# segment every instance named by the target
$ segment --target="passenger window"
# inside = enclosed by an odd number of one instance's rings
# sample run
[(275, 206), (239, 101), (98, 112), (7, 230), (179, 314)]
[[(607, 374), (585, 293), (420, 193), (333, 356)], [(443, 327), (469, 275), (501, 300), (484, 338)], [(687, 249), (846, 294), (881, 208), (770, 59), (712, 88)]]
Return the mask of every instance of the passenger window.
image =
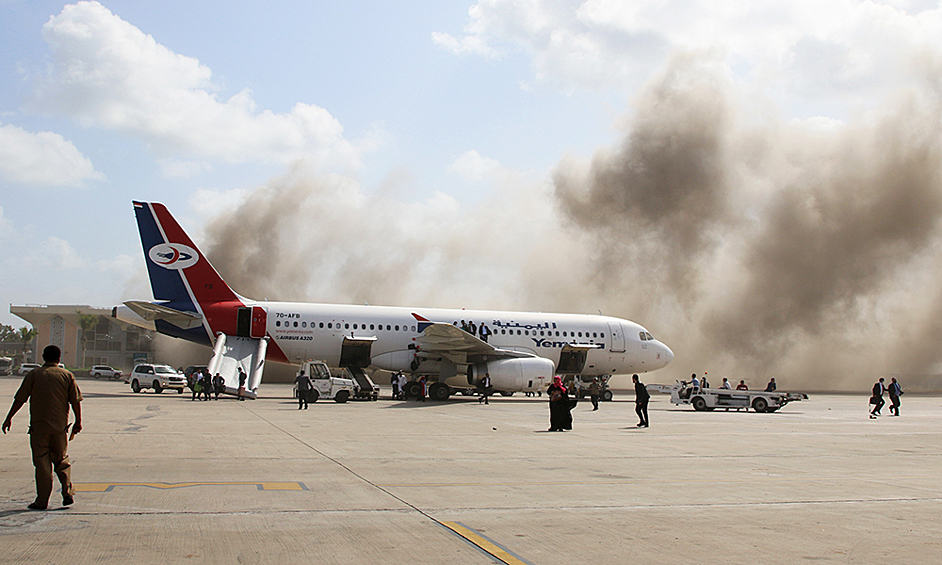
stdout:
[(328, 329), (332, 329), (332, 323), (328, 323), (327, 325)]
[(578, 332), (578, 337), (581, 338), (582, 336), (582, 332), (580, 332), (582, 331)]
[(324, 327), (324, 323), (322, 322), (319, 323), (319, 328), (323, 329)]
[(370, 324), (370, 330), (375, 330), (375, 328), (374, 324)]
[(395, 327), (395, 331), (399, 331), (399, 325), (396, 325)]
[(544, 336), (545, 335), (543, 330), (540, 331), (540, 336)]
[(601, 338), (605, 338), (605, 336), (604, 332), (601, 332), (600, 335)]
[(305, 328), (307, 327), (307, 323), (306, 322), (302, 322), (301, 326), (303, 327), (301, 328)]
[(597, 337), (597, 333), (595, 332), (593, 332), (593, 338), (596, 338)]
[(344, 326), (345, 329), (349, 329), (350, 327), (349, 323), (345, 323)]
[(521, 330), (518, 329), (517, 331), (517, 335), (521, 335)]
[(276, 321), (276, 327), (280, 327), (281, 325), (280, 321)]
[(391, 326), (387, 324), (386, 326), (386, 330), (389, 331), (391, 331)]
[(293, 327), (297, 328), (299, 324), (295, 321), (293, 324)]

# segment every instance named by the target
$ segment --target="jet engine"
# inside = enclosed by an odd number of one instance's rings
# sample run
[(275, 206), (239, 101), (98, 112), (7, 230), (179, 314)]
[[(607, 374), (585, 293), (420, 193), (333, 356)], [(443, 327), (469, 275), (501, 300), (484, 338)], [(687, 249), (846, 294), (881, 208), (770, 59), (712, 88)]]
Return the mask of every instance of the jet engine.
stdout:
[(546, 358), (521, 358), (503, 359), (470, 365), (468, 369), (468, 384), (477, 385), (483, 380), (485, 373), (489, 373), (492, 387), (499, 391), (521, 391), (542, 390), (551, 383), (555, 370), (554, 363)]

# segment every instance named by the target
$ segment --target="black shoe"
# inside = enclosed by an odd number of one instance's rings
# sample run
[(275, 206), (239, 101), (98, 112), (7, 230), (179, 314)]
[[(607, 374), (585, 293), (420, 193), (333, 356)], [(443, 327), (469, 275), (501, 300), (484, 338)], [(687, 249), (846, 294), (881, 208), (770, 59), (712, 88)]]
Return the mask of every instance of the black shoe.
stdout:
[(44, 505), (41, 505), (36, 502), (33, 502), (26, 507), (30, 510), (46, 510), (48, 506)]
[(68, 495), (64, 495), (63, 498), (63, 503), (62, 501), (63, 506), (69, 506), (73, 504), (74, 503), (74, 499), (72, 496)]
[(645, 423), (644, 422), (640, 422), (635, 426), (638, 427), (644, 427), (645, 425)]
[(650, 424), (646, 423), (642, 426), (646, 428), (650, 426), (648, 425)]

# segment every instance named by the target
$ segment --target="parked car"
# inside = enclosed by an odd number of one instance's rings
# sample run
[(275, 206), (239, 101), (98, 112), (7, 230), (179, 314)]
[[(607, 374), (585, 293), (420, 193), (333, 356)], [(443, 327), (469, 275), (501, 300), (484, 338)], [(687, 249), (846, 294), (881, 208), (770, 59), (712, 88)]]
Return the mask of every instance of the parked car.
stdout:
[(165, 389), (176, 389), (178, 394), (182, 394), (186, 384), (186, 380), (184, 376), (173, 368), (167, 365), (159, 364), (142, 364), (136, 366), (125, 381), (130, 383), (132, 391), (137, 393), (146, 388), (153, 388), (155, 392), (159, 394)]
[(36, 363), (24, 363), (19, 366), (17, 373), (24, 376), (32, 370), (41, 366)]
[(107, 365), (96, 365), (91, 368), (90, 373), (95, 379), (99, 379), (103, 377), (115, 380), (123, 379), (123, 373), (119, 370), (113, 368)]

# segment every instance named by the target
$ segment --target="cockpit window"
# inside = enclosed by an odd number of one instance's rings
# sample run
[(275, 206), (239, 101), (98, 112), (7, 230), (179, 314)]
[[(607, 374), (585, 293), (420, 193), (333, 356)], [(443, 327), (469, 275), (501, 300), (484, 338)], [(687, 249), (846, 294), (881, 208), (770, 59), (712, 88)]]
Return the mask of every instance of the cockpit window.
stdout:
[(645, 341), (648, 339), (647, 336), (646, 332), (639, 332), (639, 336), (641, 341)]
[(645, 332), (646, 339), (649, 340), (654, 340), (654, 339), (650, 333)]

